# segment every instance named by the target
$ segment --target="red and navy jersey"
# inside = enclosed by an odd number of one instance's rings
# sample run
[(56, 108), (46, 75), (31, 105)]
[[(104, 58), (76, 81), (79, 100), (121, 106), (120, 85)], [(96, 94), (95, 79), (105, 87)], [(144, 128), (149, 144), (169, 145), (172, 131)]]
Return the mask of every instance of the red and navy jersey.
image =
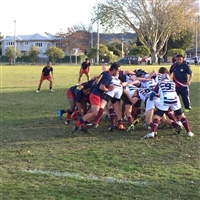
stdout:
[(188, 79), (187, 75), (190, 74), (192, 74), (192, 71), (188, 65), (184, 62), (180, 65), (179, 65), (176, 63), (173, 64), (170, 68), (170, 74), (173, 73), (173, 80), (175, 83), (177, 87), (181, 87), (182, 85), (180, 84), (186, 84)]
[(105, 71), (103, 72), (102, 72), (97, 83), (94, 88), (93, 87), (92, 93), (98, 96), (103, 96), (101, 95), (105, 92), (99, 89), (99, 88), (101, 84), (102, 84), (107, 87), (111, 84), (112, 78), (112, 77), (109, 72), (110, 71)]
[(96, 79), (92, 79), (87, 82), (81, 84), (81, 85), (88, 84), (91, 86), (91, 91), (92, 91), (96, 84), (95, 81), (96, 83)]
[(81, 68), (85, 70), (86, 69), (91, 65), (90, 62), (86, 63), (87, 62), (83, 62), (81, 66)]
[(53, 68), (52, 67), (48, 68), (46, 67), (48, 66), (45, 66), (42, 71), (44, 73), (43, 76), (49, 76), (51, 74), (49, 73), (53, 71)]
[(87, 95), (87, 96), (83, 94), (82, 89), (78, 89), (78, 87), (75, 91), (75, 99), (76, 103), (81, 103), (82, 98), (83, 99), (88, 99), (85, 97), (89, 97), (89, 95)]
[(72, 93), (73, 93), (75, 97), (75, 101), (78, 103), (81, 103), (81, 100), (87, 96), (83, 94), (82, 90), (83, 86), (72, 86), (70, 89)]

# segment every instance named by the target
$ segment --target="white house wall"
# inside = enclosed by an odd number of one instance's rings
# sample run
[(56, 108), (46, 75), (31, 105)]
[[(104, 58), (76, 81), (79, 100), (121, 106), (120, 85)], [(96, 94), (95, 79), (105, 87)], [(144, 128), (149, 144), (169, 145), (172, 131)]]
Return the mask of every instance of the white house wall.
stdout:
[[(60, 38), (52, 36), (54, 35), (46, 34), (48, 35), (32, 34), (34, 35), (29, 35), (17, 36), (16, 39), (16, 46), (17, 50), (23, 52), (21, 53), (25, 54), (25, 52), (30, 50), (31, 46), (37, 46), (34, 44), (38, 43), (42, 43), (42, 47), (38, 47), (40, 51), (40, 54), (37, 56), (46, 58), (47, 57), (45, 54), (48, 48), (52, 46), (56, 46), (56, 42), (60, 42), (58, 41), (62, 39)], [(5, 56), (7, 47), (10, 47), (10, 45), (7, 45), (7, 42), (14, 42), (14, 36), (7, 36), (7, 37), (2, 39), (2, 55)], [(28, 45), (25, 45), (25, 42), (28, 42)], [(14, 46), (13, 44), (12, 46)]]

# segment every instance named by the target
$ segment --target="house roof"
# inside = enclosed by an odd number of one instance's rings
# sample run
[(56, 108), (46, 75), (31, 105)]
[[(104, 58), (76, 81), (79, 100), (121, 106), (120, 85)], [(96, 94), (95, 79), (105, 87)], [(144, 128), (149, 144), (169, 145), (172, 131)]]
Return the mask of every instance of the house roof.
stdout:
[[(62, 37), (55, 36), (51, 34), (47, 33), (42, 34), (36, 33), (35, 34), (29, 35), (17, 35), (16, 37), (16, 41), (45, 41), (60, 40), (61, 38)], [(12, 41), (14, 40), (14, 36), (7, 36), (0, 41)]]
[[(186, 50), (186, 53), (195, 53), (196, 52), (196, 48), (191, 48), (193, 49)], [(197, 52), (200, 53), (200, 45), (197, 49)]]

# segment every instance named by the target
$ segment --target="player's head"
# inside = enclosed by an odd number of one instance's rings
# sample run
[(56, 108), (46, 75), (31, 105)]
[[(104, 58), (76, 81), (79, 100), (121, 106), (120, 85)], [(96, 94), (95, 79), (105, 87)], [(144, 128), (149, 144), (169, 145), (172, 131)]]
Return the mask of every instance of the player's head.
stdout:
[(91, 91), (91, 85), (87, 83), (86, 82), (83, 86), (83, 87), (82, 91), (84, 95), (89, 95)]
[(51, 66), (51, 62), (49, 60), (47, 63), (47, 66)]
[(162, 74), (166, 73), (170, 74), (169, 73), (168, 69), (164, 67), (160, 67), (158, 71), (158, 73)]
[(89, 58), (86, 58), (85, 61), (87, 63), (89, 63)]
[(176, 62), (178, 65), (182, 64), (184, 60), (184, 56), (180, 54), (177, 54), (176, 57)]
[(148, 73), (141, 69), (135, 69), (134, 71), (137, 77), (141, 77), (147, 74)]
[(118, 63), (114, 63), (110, 66), (109, 71), (111, 72), (112, 76), (116, 76), (118, 74), (120, 69), (120, 65)]

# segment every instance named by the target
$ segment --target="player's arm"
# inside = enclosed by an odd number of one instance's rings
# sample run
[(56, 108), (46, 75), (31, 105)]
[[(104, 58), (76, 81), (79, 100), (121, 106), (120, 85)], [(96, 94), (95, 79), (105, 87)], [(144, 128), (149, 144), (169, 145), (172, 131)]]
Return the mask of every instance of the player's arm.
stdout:
[(150, 98), (149, 96), (150, 101), (152, 101), (154, 97), (160, 97), (160, 94), (158, 92), (158, 88), (159, 90), (158, 83), (150, 94)]
[(113, 85), (109, 85), (109, 87), (107, 87), (103, 84), (100, 84), (99, 89), (105, 92), (106, 92), (110, 91), (114, 89), (114, 86)]
[(171, 65), (169, 72), (170, 76), (173, 72), (174, 65)]
[(80, 75), (83, 65), (83, 63), (82, 63), (80, 68), (79, 73)]
[(82, 118), (84, 115), (83, 110), (81, 106), (81, 103), (77, 102), (76, 101), (76, 106), (78, 110), (78, 111)]
[(148, 75), (147, 79), (151, 79), (153, 76), (157, 75), (157, 71), (156, 70), (152, 70), (154, 71), (150, 72), (149, 77)]
[(44, 76), (44, 72), (42, 71), (40, 79), (41, 81), (43, 76)]
[(193, 73), (191, 73), (190, 75), (189, 73), (189, 78), (187, 82), (187, 85), (190, 85), (193, 78)]
[(139, 80), (136, 80), (128, 82), (127, 83), (126, 85), (136, 85), (140, 83), (140, 81)]
[(54, 79), (53, 74), (53, 68), (51, 71), (51, 75), (52, 79)]
[(88, 70), (88, 74), (90, 70), (90, 65), (89, 63)]
[(132, 74), (135, 75), (135, 72), (127, 70), (124, 70), (124, 75)]
[(126, 90), (124, 90), (123, 93), (127, 96), (129, 100), (133, 105), (136, 104), (139, 99), (137, 96), (138, 96), (138, 93), (137, 95), (138, 91), (135, 92), (132, 98), (131, 96), (130, 96)]

